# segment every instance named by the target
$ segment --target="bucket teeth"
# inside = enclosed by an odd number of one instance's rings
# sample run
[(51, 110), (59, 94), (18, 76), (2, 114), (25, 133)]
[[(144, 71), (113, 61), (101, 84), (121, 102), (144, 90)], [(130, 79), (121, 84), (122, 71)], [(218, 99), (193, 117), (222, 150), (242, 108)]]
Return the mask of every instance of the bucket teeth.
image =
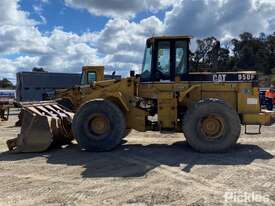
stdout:
[(73, 113), (67, 111), (56, 104), (50, 103), (44, 104), (43, 103), (24, 106), (21, 112), (22, 120), (21, 132), (17, 138), (6, 141), (10, 151), (17, 152), (42, 152), (47, 150), (52, 146), (60, 146), (68, 144), (73, 140), (73, 136), (71, 130), (71, 124)]

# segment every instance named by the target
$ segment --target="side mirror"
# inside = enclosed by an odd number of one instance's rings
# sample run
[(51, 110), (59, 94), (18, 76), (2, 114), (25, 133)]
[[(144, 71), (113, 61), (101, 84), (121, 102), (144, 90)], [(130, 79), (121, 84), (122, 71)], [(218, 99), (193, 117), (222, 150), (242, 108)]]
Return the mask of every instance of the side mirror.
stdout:
[(115, 79), (116, 71), (113, 71), (112, 75), (112, 79)]
[(131, 70), (130, 73), (130, 77), (135, 77), (135, 71)]

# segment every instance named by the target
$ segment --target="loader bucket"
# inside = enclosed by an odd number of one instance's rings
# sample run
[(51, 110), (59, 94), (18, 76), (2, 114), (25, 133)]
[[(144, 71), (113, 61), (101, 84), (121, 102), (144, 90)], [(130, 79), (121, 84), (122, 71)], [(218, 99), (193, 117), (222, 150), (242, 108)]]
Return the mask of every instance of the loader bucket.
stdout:
[(71, 130), (71, 123), (73, 114), (55, 103), (42, 103), (36, 104), (26, 105), (22, 108), (21, 115), (22, 121), (21, 132), (16, 139), (7, 140), (8, 150), (19, 153), (36, 152), (42, 152), (48, 149), (53, 146), (60, 146), (68, 144), (73, 140), (73, 136)]

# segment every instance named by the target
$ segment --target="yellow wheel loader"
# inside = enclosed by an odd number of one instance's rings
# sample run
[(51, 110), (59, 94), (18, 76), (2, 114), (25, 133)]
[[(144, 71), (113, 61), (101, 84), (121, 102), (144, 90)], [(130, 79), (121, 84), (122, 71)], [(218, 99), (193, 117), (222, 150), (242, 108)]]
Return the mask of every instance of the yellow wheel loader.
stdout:
[[(72, 137), (76, 139), (82, 149), (94, 152), (112, 150), (121, 144), (123, 138), (133, 129), (142, 132), (150, 131), (171, 132), (181, 132), (191, 147), (200, 152), (223, 152), (235, 145), (240, 135), (242, 125), (271, 126), (275, 121), (275, 113), (271, 111), (265, 111), (261, 110), (256, 72), (214, 73), (195, 73), (189, 71), (189, 52), (190, 36), (163, 36), (161, 37), (153, 37), (147, 40), (141, 75), (136, 75), (132, 71), (130, 77), (119, 80), (97, 81), (92, 81), (85, 85), (77, 86), (70, 90), (57, 92), (57, 96), (67, 99), (74, 107), (72, 113), (53, 103), (43, 106), (32, 105), (32, 110), (26, 107), (29, 113), (29, 118), (24, 119), (23, 123), (29, 127), (30, 134), (36, 125), (30, 125), (34, 122), (39, 125), (39, 132), (35, 132), (31, 135), (25, 135), (24, 126), (18, 138), (13, 140), (8, 143), (10, 150), (19, 152), (42, 151), (51, 146), (57, 139), (70, 141)], [(47, 123), (46, 119), (55, 119), (54, 123)], [(40, 121), (42, 117), (44, 121), (44, 126)], [(62, 132), (54, 131), (61, 128)], [(48, 133), (44, 137), (41, 133)], [(43, 147), (42, 142), (46, 142)], [(31, 141), (27, 140), (31, 137)]]

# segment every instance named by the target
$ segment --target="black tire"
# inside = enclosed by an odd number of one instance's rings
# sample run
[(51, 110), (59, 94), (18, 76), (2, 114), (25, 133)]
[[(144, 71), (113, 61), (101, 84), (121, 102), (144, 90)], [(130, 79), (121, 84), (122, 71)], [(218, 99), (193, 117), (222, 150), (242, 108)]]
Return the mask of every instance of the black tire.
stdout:
[(271, 98), (268, 98), (266, 101), (266, 106), (267, 110), (272, 111), (273, 111), (273, 102)]
[[(189, 109), (184, 116), (183, 123), (183, 130), (187, 141), (191, 147), (200, 152), (225, 152), (230, 148), (235, 145), (240, 135), (241, 129), (241, 124), (240, 119), (237, 112), (231, 107), (221, 100), (215, 99), (207, 99), (199, 102)], [(209, 121), (215, 122), (217, 127), (209, 126), (203, 122), (210, 119), (207, 118), (213, 118)], [(213, 132), (212, 136), (206, 132), (209, 127), (210, 129), (210, 133)]]
[[(126, 128), (124, 115), (120, 109), (113, 103), (109, 101), (105, 100), (95, 100), (86, 103), (80, 107), (78, 111), (75, 115), (73, 120), (72, 127), (73, 133), (75, 137), (81, 148), (88, 151), (97, 152), (109, 151), (121, 144)], [(105, 118), (107, 123), (105, 124), (103, 133), (97, 133), (93, 130), (91, 125), (96, 115), (100, 116)]]

